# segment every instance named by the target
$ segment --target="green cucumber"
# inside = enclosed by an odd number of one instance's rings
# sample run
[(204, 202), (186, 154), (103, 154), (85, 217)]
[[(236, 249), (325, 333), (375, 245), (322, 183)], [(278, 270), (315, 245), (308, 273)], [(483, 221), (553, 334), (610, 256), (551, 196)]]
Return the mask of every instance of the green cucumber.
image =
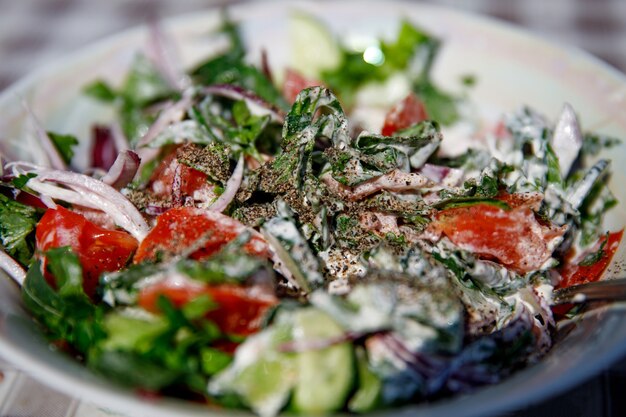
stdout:
[(209, 393), (221, 397), (236, 394), (241, 401), (260, 416), (275, 416), (289, 400), (297, 378), (297, 368), (295, 360), (295, 354), (279, 352), (277, 347), (291, 340), (291, 325), (287, 322), (291, 317), (279, 316), (274, 325), (250, 337), (237, 349), (234, 360), (231, 365), (213, 378), (209, 385)]
[(297, 12), (290, 15), (289, 26), (289, 30), (291, 41), (291, 56), (292, 58), (291, 67), (303, 75), (308, 78), (319, 78), (322, 71), (335, 69), (340, 65), (342, 58), (342, 54), (339, 45), (333, 35), (325, 25), (313, 17), (307, 14)]
[[(326, 414), (343, 408), (354, 385), (355, 379), (355, 368), (353, 348), (351, 342), (344, 342), (321, 349), (313, 350), (307, 350), (298, 354), (296, 358), (296, 363), (298, 374), (298, 380), (294, 389), (292, 400), (292, 407), (298, 412), (306, 414)], [(301, 343), (329, 340), (342, 336), (345, 332), (329, 315), (315, 308), (306, 308), (296, 312), (293, 327), (294, 342)]]
[(121, 350), (143, 352), (149, 351), (155, 338), (164, 333), (168, 328), (168, 322), (160, 316), (148, 317), (132, 316), (132, 310), (126, 311), (116, 311), (108, 314), (104, 319), (104, 328), (108, 335), (107, 339), (104, 340), (100, 347), (106, 350)]
[(348, 403), (348, 407), (349, 411), (357, 413), (362, 413), (370, 411), (374, 409), (379, 405), (382, 391), (382, 381), (369, 369), (366, 354), (363, 348), (359, 348), (356, 352), (359, 386), (357, 390)]
[(271, 358), (264, 358), (243, 369), (237, 377), (234, 383), (245, 403), (257, 413), (262, 416), (276, 415), (287, 401), (290, 394), (295, 376), (293, 363), (287, 355), (284, 355)]

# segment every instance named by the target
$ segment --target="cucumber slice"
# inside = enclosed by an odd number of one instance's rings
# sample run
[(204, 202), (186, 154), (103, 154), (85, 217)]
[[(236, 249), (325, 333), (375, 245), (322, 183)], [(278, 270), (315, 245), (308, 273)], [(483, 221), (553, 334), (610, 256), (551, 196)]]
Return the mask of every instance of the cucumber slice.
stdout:
[(356, 351), (359, 387), (348, 403), (348, 408), (351, 412), (362, 413), (370, 411), (376, 408), (380, 402), (382, 387), (382, 381), (369, 369), (366, 355), (364, 349), (360, 348)]
[[(352, 343), (346, 342), (322, 349), (305, 351), (297, 355), (296, 362), (298, 373), (298, 378), (293, 395), (293, 408), (298, 412), (310, 414), (324, 414), (341, 409), (344, 405), (355, 381), (355, 367)], [(341, 336), (345, 332), (332, 318), (325, 313), (315, 308), (306, 308), (297, 312), (294, 318), (293, 336), (296, 342), (316, 341), (330, 339)]]
[(208, 390), (211, 395), (222, 397), (231, 394), (236, 394), (244, 404), (250, 407), (254, 412), (263, 417), (276, 415), (288, 401), (297, 377), (297, 368), (294, 354), (282, 353), (277, 351), (277, 346), (291, 340), (291, 324), (285, 323), (290, 317), (279, 316), (276, 320), (278, 324), (248, 338), (237, 350), (233, 363), (210, 381)]
[(235, 381), (235, 386), (237, 386), (239, 393), (246, 403), (257, 413), (261, 416), (275, 416), (288, 400), (295, 379), (294, 364), (286, 355), (282, 357), (266, 358), (262, 359), (243, 370), (238, 376)]
[(322, 71), (333, 69), (340, 65), (342, 57), (342, 53), (338, 44), (334, 37), (327, 27), (322, 23), (310, 15), (296, 12), (290, 16), (289, 25), (289, 30), (291, 41), (291, 56), (292, 58), (291, 67), (303, 75), (308, 78), (319, 78)]
[(149, 351), (152, 346), (154, 339), (165, 332), (170, 324), (160, 316), (148, 317), (132, 316), (132, 309), (125, 312), (116, 311), (109, 314), (104, 318), (104, 327), (108, 335), (107, 339), (104, 341), (100, 347), (105, 350), (121, 350), (143, 352)]

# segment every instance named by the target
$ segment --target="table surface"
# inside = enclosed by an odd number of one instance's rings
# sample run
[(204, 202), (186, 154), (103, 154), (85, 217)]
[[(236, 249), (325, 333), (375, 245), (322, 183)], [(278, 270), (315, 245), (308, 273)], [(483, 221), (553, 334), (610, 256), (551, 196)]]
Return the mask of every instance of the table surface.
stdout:
[[(106, 0), (0, 0), (0, 91), (30, 71), (103, 37), (144, 22), (151, 17), (165, 17), (201, 9), (210, 4), (227, 4), (228, 0)], [(440, 0), (427, 2), (461, 8), (472, 12), (493, 16), (513, 23), (554, 41), (577, 46), (593, 54), (621, 71), (626, 73), (626, 0), (528, 0), (524, 1), (506, 0)], [(506, 413), (501, 417), (626, 416), (626, 357), (598, 376), (563, 394), (542, 403)], [(61, 417), (92, 417), (111, 416), (110, 412), (59, 393), (39, 383), (10, 364), (0, 360), (0, 416)]]

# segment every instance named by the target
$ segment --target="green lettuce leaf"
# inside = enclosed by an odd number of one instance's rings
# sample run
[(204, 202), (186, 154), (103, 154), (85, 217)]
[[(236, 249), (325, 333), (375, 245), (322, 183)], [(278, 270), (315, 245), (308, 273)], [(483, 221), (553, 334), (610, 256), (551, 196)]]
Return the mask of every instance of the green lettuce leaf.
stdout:
[(35, 239), (34, 232), (37, 224), (42, 214), (41, 211), (29, 206), (20, 203), (0, 194), (0, 242), (7, 253), (23, 265), (28, 265), (32, 258), (35, 246)]

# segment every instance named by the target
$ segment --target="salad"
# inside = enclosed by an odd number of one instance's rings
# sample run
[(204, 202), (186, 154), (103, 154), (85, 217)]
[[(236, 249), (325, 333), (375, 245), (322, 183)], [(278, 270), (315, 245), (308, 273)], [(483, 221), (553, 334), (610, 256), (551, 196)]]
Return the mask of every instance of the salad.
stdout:
[[(306, 414), (357, 413), (434, 400), (492, 384), (537, 361), (550, 350), (557, 321), (578, 314), (580, 307), (552, 305), (552, 289), (601, 279), (621, 241), (622, 232), (603, 228), (603, 215), (617, 203), (607, 186), (610, 161), (594, 158), (602, 148), (617, 145), (616, 139), (582, 131), (575, 111), (567, 103), (554, 123), (526, 106), (493, 123), (474, 124), (468, 91), (477, 80), (465, 76), (456, 92), (444, 91), (430, 76), (441, 42), (408, 21), (401, 22), (395, 39), (379, 40), (358, 51), (336, 40), (323, 24), (306, 15), (296, 14), (294, 38), (315, 45), (316, 55), (296, 48), (294, 64), (282, 72), (270, 67), (265, 50), (260, 63), (250, 64), (238, 26), (226, 17), (218, 35), (227, 37), (229, 47), (187, 72), (180, 71), (158, 26), (151, 27), (151, 48), (137, 55), (121, 86), (98, 80), (85, 87), (84, 93), (116, 109), (115, 122), (94, 125), (89, 170), (75, 170), (77, 137), (45, 130), (31, 113), (35, 134), (45, 154), (37, 163), (17, 160), (5, 148), (0, 199), (1, 267), (21, 285), (24, 304), (55, 347), (62, 349), (97, 373), (148, 396), (173, 396), (224, 408), (243, 408), (268, 417), (283, 411)], [(444, 143), (468, 125), (481, 127), (464, 136), (467, 151), (453, 153)]]

